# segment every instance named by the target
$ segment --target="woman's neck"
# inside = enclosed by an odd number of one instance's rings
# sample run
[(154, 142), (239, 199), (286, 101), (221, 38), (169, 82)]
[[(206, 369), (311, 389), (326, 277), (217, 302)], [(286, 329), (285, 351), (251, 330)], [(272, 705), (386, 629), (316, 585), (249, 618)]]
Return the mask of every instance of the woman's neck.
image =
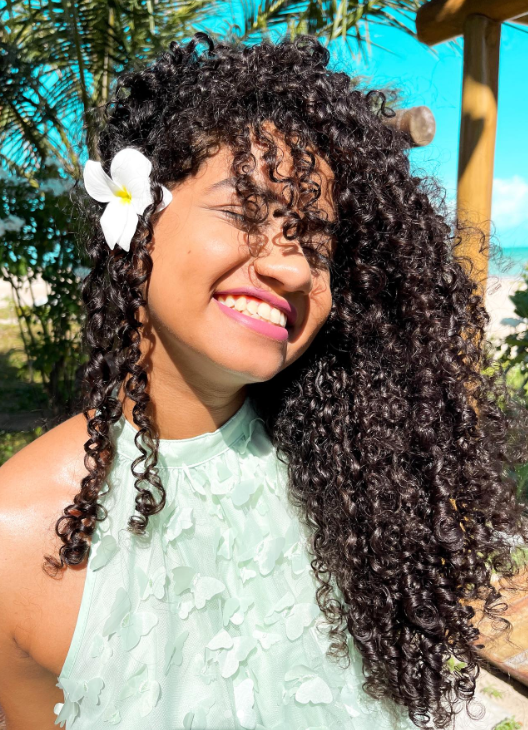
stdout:
[[(186, 439), (217, 430), (233, 416), (243, 405), (247, 392), (245, 387), (234, 393), (226, 395), (217, 393), (208, 396), (203, 394), (198, 395), (194, 390), (185, 387), (171, 388), (161, 383), (149, 383), (148, 391), (151, 398), (146, 410), (146, 414), (157, 428), (159, 437), (165, 439)], [(124, 387), (122, 383), (118, 396), (123, 406), (123, 412), (125, 419), (135, 426), (132, 412), (135, 402), (124, 396)]]

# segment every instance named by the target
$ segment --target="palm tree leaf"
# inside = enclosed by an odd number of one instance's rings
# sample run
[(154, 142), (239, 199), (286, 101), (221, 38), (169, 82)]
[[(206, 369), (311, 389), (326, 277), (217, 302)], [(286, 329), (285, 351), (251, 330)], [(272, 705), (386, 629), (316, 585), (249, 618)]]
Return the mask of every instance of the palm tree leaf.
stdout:
[[(215, 20), (215, 28), (206, 28), (215, 41), (225, 37), (244, 42), (271, 35), (271, 31), (287, 30), (293, 35), (303, 32), (317, 35), (326, 44), (336, 38), (344, 38), (348, 48), (353, 41), (362, 54), (366, 47), (376, 46), (369, 32), (369, 23), (383, 24), (414, 36), (410, 23), (422, 0), (237, 0), (144, 0), (8, 0), (6, 21), (0, 29), (0, 73), (9, 83), (0, 84), (0, 139), (6, 164), (28, 168), (38, 165), (42, 155), (52, 153), (70, 162), (70, 170), (78, 169), (77, 148), (82, 144), (74, 135), (83, 135), (86, 140), (92, 140), (93, 112), (108, 100), (116, 75), (152, 60), (174, 40), (182, 42), (203, 25)], [(96, 153), (89, 149), (90, 157)]]

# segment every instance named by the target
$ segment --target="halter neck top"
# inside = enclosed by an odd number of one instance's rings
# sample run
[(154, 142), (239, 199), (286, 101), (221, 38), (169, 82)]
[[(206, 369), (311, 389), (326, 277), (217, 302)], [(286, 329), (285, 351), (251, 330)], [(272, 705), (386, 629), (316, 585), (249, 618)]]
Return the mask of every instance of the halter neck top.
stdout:
[(375, 701), (364, 692), (361, 656), (349, 641), (352, 664), (345, 670), (324, 654), (330, 642), (322, 627), (323, 616), (315, 600), (316, 583), (306, 548), (308, 538), (286, 497), (286, 467), (279, 459), (248, 395), (242, 407), (218, 430), (183, 440), (160, 440), (158, 471), (168, 497), (162, 512), (150, 517), (145, 536), (135, 536), (127, 530), (127, 520), (135, 511), (135, 490), (131, 464), (140, 454), (134, 442), (138, 430), (123, 417), (111, 428), (117, 454), (99, 499), (109, 512), (105, 520), (97, 523), (92, 539), (80, 609), (73, 637), (57, 686), (63, 690), (64, 702), (55, 705), (56, 724), (69, 730), (103, 730), (117, 725), (124, 730), (373, 730), (415, 730), (406, 710), (389, 701)]

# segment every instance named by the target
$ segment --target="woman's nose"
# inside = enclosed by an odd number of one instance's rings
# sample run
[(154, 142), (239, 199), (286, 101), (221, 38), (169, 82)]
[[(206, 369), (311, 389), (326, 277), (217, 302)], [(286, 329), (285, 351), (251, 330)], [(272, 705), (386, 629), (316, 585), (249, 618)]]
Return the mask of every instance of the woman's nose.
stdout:
[(300, 291), (305, 294), (309, 294), (313, 286), (313, 280), (311, 267), (298, 241), (285, 239), (282, 230), (281, 224), (278, 231), (276, 226), (274, 231), (263, 235), (253, 265), (259, 276), (273, 278), (278, 281), (283, 289), (289, 291)]

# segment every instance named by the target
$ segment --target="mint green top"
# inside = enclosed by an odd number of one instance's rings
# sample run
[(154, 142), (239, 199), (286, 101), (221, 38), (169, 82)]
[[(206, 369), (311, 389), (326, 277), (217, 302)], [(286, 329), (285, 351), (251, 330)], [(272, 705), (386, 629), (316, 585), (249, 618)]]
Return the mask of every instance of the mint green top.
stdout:
[(146, 536), (134, 536), (126, 529), (128, 517), (135, 513), (135, 491), (131, 463), (140, 453), (134, 443), (135, 427), (123, 418), (112, 428), (118, 452), (100, 499), (109, 511), (107, 519), (97, 524), (90, 550), (79, 615), (70, 647), (57, 684), (64, 691), (64, 702), (55, 705), (56, 724), (73, 730), (102, 730), (116, 724), (125, 730), (232, 730), (241, 728), (260, 730), (408, 730), (416, 728), (402, 708), (372, 700), (362, 689), (361, 658), (349, 640), (352, 664), (347, 670), (325, 655), (329, 642), (315, 597), (316, 584), (306, 547), (306, 534), (286, 497), (286, 466), (281, 463), (248, 397), (237, 413), (218, 430), (187, 439), (159, 441), (159, 473), (167, 493), (167, 504), (160, 513), (150, 518)]

